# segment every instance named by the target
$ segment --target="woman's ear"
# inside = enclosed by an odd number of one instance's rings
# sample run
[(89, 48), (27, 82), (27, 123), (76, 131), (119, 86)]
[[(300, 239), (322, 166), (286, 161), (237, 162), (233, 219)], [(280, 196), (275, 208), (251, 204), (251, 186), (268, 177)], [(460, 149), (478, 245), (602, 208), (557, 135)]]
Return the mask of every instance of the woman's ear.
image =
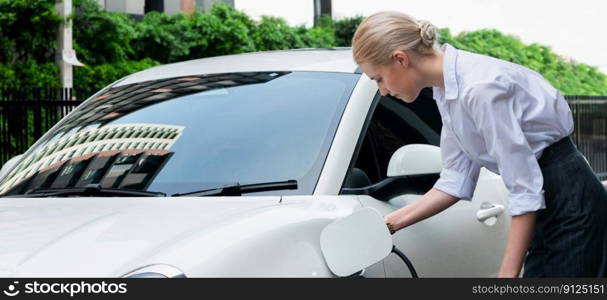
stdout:
[(394, 61), (405, 68), (408, 68), (409, 64), (409, 59), (408, 54), (404, 51), (399, 50), (395, 50), (392, 55)]

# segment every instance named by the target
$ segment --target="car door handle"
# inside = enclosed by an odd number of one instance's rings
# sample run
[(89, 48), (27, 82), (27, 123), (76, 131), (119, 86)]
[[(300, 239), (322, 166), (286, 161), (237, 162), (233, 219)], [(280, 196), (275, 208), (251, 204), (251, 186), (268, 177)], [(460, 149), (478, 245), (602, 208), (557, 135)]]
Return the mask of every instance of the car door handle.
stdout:
[(505, 209), (503, 205), (494, 204), (490, 204), (489, 206), (483, 207), (483, 206), (477, 211), (476, 216), (478, 221), (483, 222), (488, 219), (492, 217), (496, 217), (503, 213)]

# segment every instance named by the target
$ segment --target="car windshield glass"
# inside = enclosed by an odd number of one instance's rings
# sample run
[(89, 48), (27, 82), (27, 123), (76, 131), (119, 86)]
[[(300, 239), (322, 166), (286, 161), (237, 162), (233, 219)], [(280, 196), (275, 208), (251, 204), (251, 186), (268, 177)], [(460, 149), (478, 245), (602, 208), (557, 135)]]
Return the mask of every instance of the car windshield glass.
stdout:
[(101, 188), (109, 188), (161, 192), (169, 195), (207, 189), (236, 182), (243, 184), (296, 180), (299, 186), (294, 190), (263, 191), (256, 194), (312, 194), (347, 101), (360, 75), (356, 74), (321, 72), (277, 72), (218, 74), (182, 77), (150, 81), (109, 88), (83, 103), (42, 138), (0, 182), (0, 194), (9, 195), (24, 194), (35, 189), (52, 188), (76, 188), (98, 183)]

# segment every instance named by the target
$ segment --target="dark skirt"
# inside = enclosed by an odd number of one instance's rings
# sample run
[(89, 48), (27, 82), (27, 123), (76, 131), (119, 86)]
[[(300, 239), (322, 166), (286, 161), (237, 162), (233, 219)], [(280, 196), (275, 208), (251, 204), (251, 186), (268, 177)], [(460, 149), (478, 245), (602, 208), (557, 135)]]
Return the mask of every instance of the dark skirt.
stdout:
[(523, 277), (607, 277), (607, 192), (583, 156), (568, 136), (546, 148), (538, 161), (543, 174), (544, 184), (544, 192), (546, 208), (538, 211), (536, 217), (536, 223), (533, 236), (525, 262)]

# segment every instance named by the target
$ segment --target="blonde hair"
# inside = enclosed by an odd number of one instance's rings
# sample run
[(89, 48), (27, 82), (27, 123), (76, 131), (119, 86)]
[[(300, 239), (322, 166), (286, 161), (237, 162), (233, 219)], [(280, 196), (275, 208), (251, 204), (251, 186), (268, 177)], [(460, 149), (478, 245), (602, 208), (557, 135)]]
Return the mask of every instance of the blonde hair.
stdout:
[(391, 56), (394, 50), (409, 51), (414, 51), (419, 54), (424, 55), (429, 55), (433, 54), (438, 50), (437, 35), (437, 28), (428, 21), (418, 21), (406, 14), (393, 11), (385, 11), (376, 13), (366, 18), (358, 27), (352, 39), (352, 52), (356, 63), (369, 62), (375, 65), (384, 65), (390, 62)]

